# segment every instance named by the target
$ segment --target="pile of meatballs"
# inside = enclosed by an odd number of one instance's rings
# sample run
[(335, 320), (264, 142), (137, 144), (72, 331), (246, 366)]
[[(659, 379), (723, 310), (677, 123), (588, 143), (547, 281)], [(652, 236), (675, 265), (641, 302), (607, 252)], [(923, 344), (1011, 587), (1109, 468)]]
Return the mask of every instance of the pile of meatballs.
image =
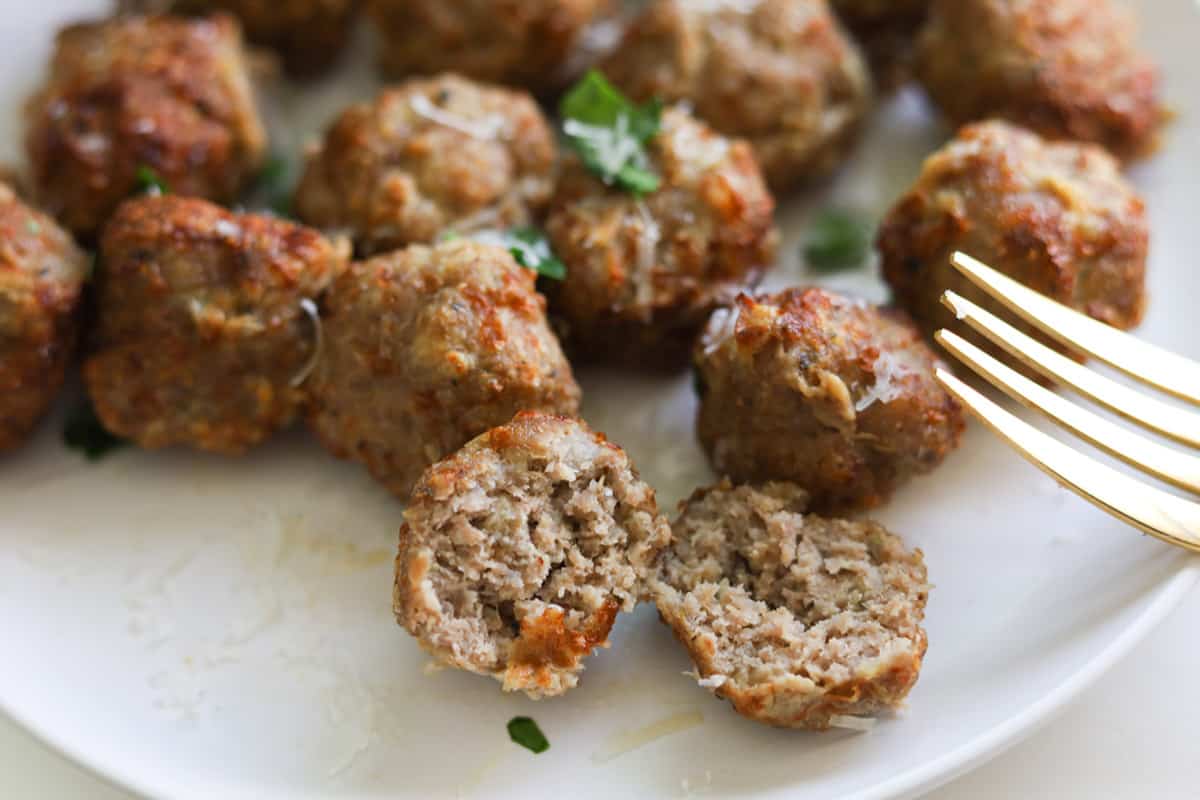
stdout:
[[(0, 451), (20, 447), (52, 405), (77, 352), (88, 397), (104, 429), (143, 448), (185, 447), (237, 456), (301, 419), (334, 455), (359, 462), (405, 504), (393, 589), (396, 619), (440, 662), (485, 675), (537, 699), (567, 692), (620, 613), (651, 601), (693, 659), (698, 683), (749, 717), (778, 726), (824, 729), (899, 707), (920, 674), (928, 583), (922, 553), (859, 513), (883, 505), (913, 477), (934, 470), (961, 441), (965, 414), (934, 378), (933, 331), (961, 327), (938, 301), (947, 288), (990, 306), (948, 266), (949, 254), (962, 249), (1039, 291), (1120, 329), (1142, 317), (1148, 228), (1142, 201), (1121, 173), (1122, 163), (1152, 151), (1165, 118), (1156, 68), (1133, 46), (1130, 21), (1106, 0), (563, 0), (146, 0), (60, 30), (44, 86), (27, 102), (27, 180), (0, 186)], [(878, 229), (877, 248), (895, 305), (880, 307), (813, 287), (755, 290), (776, 259), (775, 197), (799, 193), (846, 161), (877, 96), (914, 77), (957, 133), (933, 155)], [(586, 363), (665, 374), (693, 368), (699, 403), (696, 432), (720, 483), (697, 489), (670, 523), (623, 450), (579, 419), (581, 392), (571, 366)], [(389, 88), (342, 111), (308, 152), (291, 204), (295, 218), (236, 210), (262, 169), (268, 145), (249, 66), (251, 45), (273, 51), (289, 74), (309, 78), (334, 64), (360, 11), (378, 39)], [(638, 154), (655, 188), (630, 191), (568, 147), (548, 104), (591, 67), (634, 103), (662, 102), (661, 120)], [(494, 237), (521, 225), (540, 229), (566, 277), (540, 278)], [(162, 191), (139, 191), (148, 171)]]

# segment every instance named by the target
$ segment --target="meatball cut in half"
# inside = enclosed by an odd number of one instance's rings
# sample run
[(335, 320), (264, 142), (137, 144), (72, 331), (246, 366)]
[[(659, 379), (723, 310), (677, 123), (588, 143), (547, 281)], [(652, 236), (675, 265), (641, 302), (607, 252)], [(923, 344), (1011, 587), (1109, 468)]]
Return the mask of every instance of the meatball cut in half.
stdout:
[(319, 148), (311, 154), (294, 201), (299, 218), (318, 227), (349, 231), (361, 254), (373, 254), (415, 243), (430, 243), (445, 229), (464, 231), (529, 224), (544, 209), (553, 190), (556, 149), (554, 133), (534, 101), (524, 93), (479, 85), (454, 75), (412, 81), (384, 91), (372, 102), (351, 106), (332, 124)]
[(783, 479), (799, 484), (811, 494), (813, 510), (824, 513), (880, 506), (909, 477), (933, 470), (958, 444), (965, 425), (962, 408), (936, 381), (932, 372), (938, 360), (915, 328), (898, 312), (883, 310), (815, 288), (787, 290), (774, 295), (740, 296), (733, 308), (716, 312), (694, 355), (700, 401), (697, 432), (715, 470), (741, 483)]
[(63, 383), (66, 367), (76, 343), (78, 321), (77, 314), (82, 287), (90, 269), (90, 260), (65, 231), (49, 217), (23, 204), (9, 186), (0, 182), (0, 452), (22, 444), (54, 400)]
[[(946, 326), (1020, 367), (958, 321), (939, 301), (943, 292), (949, 289), (999, 314), (1003, 307), (957, 272), (948, 260), (957, 249), (970, 254), (1039, 292), (1115, 327), (1127, 329), (1141, 321), (1145, 304), (1144, 274), (1150, 228), (1142, 200), (1120, 173), (1118, 163), (1098, 146), (1072, 143), (1048, 143), (1032, 133), (1006, 123), (993, 121), (965, 127), (952, 141), (928, 158), (914, 186), (898, 201), (881, 225), (877, 242), (885, 275), (896, 297), (929, 335)], [(1016, 321), (1022, 329), (1033, 335), (1033, 328)]]
[(1089, 141), (1102, 145), (1122, 158), (1143, 154), (1154, 146), (1165, 115), (1159, 96), (1158, 68), (1135, 47), (1136, 27), (1130, 15), (1109, 0), (933, 0), (929, 22), (918, 45), (916, 73), (933, 99), (951, 123), (960, 124), (994, 116), (1020, 123), (1050, 138)]
[(861, 44), (870, 62), (878, 85), (890, 88), (897, 86), (909, 77), (913, 52), (918, 33), (926, 19), (931, 0), (832, 0), (831, 5), (853, 35)]
[(441, 663), (497, 678), (506, 691), (523, 691), (534, 699), (562, 694), (577, 684), (585, 656), (605, 645), (618, 611), (630, 611), (644, 594), (670, 536), (669, 524), (658, 514), (654, 491), (640, 479), (623, 451), (576, 420), (536, 413), (520, 413), (509, 423), (483, 434), (424, 473), (405, 512), (397, 560), (394, 605), (398, 621)]
[(727, 482), (694, 493), (673, 526), (674, 542), (664, 558), (655, 591), (659, 613), (692, 655), (701, 685), (731, 702), (738, 713), (755, 720), (782, 727), (825, 729), (898, 707), (917, 681), (927, 643), (922, 624), (928, 589), (922, 552), (905, 548), (900, 539), (875, 522), (832, 519), (806, 515), (808, 495), (795, 484), (781, 483), (734, 487)]
[(315, 231), (274, 217), (232, 213), (202, 200), (163, 196), (130, 200), (120, 208), (104, 231), (97, 282), (95, 328), (89, 335), (90, 354), (84, 365), (85, 382), (104, 427), (149, 449), (178, 444), (226, 454), (239, 454), (289, 423), (299, 414), (304, 398), (302, 382), (316, 357), (321, 333), (314, 300), (346, 265), (348, 245), (331, 243)]
[(620, 0), (397, 0), (365, 0), (368, 13), (383, 36), (382, 63), (385, 72), (398, 77), (454, 70), (475, 79), (525, 87), (534, 90), (552, 90), (569, 78), (564, 70), (590, 26), (616, 13)]
[(227, 202), (259, 171), (266, 139), (253, 101), (238, 25), (231, 17), (220, 15), (207, 19), (187, 20), (168, 17), (129, 17), (70, 26), (59, 32), (47, 86), (29, 101), (26, 146), (40, 203), (74, 232), (88, 239), (95, 235), (117, 206), (138, 189), (141, 178), (149, 170), (176, 193)]
[(714, 308), (730, 301), (739, 289), (755, 282), (774, 257), (778, 236), (773, 221), (774, 202), (747, 143), (723, 138), (678, 108), (664, 111), (660, 133), (647, 146), (650, 167), (662, 180), (658, 190), (643, 197), (606, 185), (573, 156), (567, 162), (545, 227), (557, 256), (568, 266), (565, 280), (547, 287), (555, 315), (561, 318), (572, 357), (659, 368), (682, 368), (696, 334)]
[(765, 175), (775, 190), (791, 188), (800, 182), (827, 174), (845, 159), (870, 103), (870, 76), (863, 57), (839, 26), (825, 0), (740, 0), (736, 2), (693, 2), (689, 0), (654, 0), (633, 23), (617, 51), (605, 61), (602, 69), (616, 85), (640, 101), (653, 97), (690, 103), (697, 116), (725, 135), (746, 138), (752, 143)]
[(323, 304), (325, 352), (314, 376), (311, 426), (334, 454), (363, 462), (376, 478), (403, 499), (426, 467), (458, 449), (470, 439), (509, 420), (517, 411), (530, 410), (575, 415), (582, 395), (545, 316), (545, 299), (535, 291), (536, 272), (519, 265), (505, 248), (458, 239), (432, 247), (417, 245), (353, 265), (332, 287)]

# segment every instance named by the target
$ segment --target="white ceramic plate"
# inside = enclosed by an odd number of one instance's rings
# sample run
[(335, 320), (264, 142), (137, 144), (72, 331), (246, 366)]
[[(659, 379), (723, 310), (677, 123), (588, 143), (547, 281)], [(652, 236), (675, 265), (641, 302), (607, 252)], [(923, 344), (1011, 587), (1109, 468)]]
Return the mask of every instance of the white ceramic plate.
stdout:
[[(664, 797), (688, 795), (827, 798), (904, 796), (928, 788), (1000, 751), (1060, 707), (1142, 636), (1193, 582), (1199, 570), (1184, 554), (1132, 533), (1046, 480), (976, 426), (941, 471), (908, 487), (880, 517), (925, 551), (934, 588), (928, 610), (929, 654), (909, 711), (866, 734), (776, 731), (742, 720), (683, 675), (688, 659), (649, 607), (618, 621), (612, 648), (591, 660), (580, 687), (563, 699), (538, 704), (499, 692), (493, 681), (455, 672), (426, 673), (422, 654), (390, 613), (391, 564), (401, 508), (356, 467), (334, 461), (301, 432), (280, 438), (244, 460), (126, 450), (92, 466), (63, 449), (55, 419), (30, 447), (0, 463), (0, 707), (54, 746), (113, 780), (147, 795), (179, 797)], [(1145, 37), (1167, 68), (1170, 97), (1182, 111), (1164, 153), (1133, 171), (1153, 214), (1152, 305), (1144, 336), (1198, 358), (1194, 305), (1200, 294), (1199, 162), (1194, 156), (1200, 77), (1193, 67), (1200, 24), (1194, 3), (1181, 0), (1144, 1)], [(585, 372), (586, 417), (628, 449), (667, 506), (710, 477), (691, 435), (693, 404), (687, 378), (664, 381)], [(786, 239), (774, 284), (805, 281), (796, 249), (807, 211), (834, 202), (882, 213), (943, 135), (911, 91), (882, 108), (853, 165), (833, 186), (783, 208)], [(0, 44), (3, 157), (18, 157), (20, 100), (39, 80), (55, 24), (108, 3), (58, 0), (6, 9)], [(365, 51), (349, 76), (280, 98), (291, 148), (347, 101), (371, 94)], [(504, 723), (519, 713), (536, 717), (553, 745), (538, 757), (508, 742)], [(883, 289), (872, 276), (839, 277), (830, 284), (880, 298)]]

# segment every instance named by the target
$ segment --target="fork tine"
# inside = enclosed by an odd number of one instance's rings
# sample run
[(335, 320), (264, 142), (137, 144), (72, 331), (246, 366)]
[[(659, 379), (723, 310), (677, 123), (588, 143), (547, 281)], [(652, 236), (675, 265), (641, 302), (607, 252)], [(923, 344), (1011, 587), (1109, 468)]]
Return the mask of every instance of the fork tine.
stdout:
[(1135, 423), (1191, 446), (1200, 447), (1200, 415), (1148, 396), (1101, 375), (1044, 345), (956, 293), (948, 290), (941, 299), (959, 319), (994, 343), (1059, 384), (1067, 386)]
[(1121, 520), (1161, 540), (1200, 553), (1200, 505), (1147, 485), (1074, 450), (1017, 418), (954, 376), (946, 368), (938, 367), (935, 376), (946, 389), (999, 435), (1015, 447), (1026, 459), (1080, 496)]
[(962, 252), (955, 252), (950, 262), (971, 281), (1038, 329), (1072, 349), (1083, 352), (1161, 390), (1200, 405), (1200, 364), (1142, 341), (1065, 306), (1021, 284)]
[(941, 330), (935, 336), (941, 345), (998, 388), (1030, 408), (1063, 425), (1092, 444), (1161, 479), (1187, 490), (1200, 493), (1200, 459), (1146, 439), (1099, 416), (1038, 385), (951, 331)]

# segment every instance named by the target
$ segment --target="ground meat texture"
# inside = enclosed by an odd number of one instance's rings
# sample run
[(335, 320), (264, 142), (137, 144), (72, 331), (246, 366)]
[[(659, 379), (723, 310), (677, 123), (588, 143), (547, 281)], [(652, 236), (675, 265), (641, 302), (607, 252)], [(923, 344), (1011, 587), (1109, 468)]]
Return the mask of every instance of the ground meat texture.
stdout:
[(520, 86), (535, 90), (555, 90), (567, 77), (563, 71), (589, 26), (611, 16), (620, 4), (614, 0), (438, 0), (365, 0), (368, 13), (383, 35), (382, 66), (387, 73), (399, 77), (453, 70), (475, 79)]
[(560, 317), (572, 358), (660, 368), (682, 368), (696, 334), (717, 304), (730, 302), (740, 288), (753, 283), (773, 259), (778, 237), (773, 222), (774, 203), (747, 143), (722, 137), (678, 109), (664, 112), (662, 130), (648, 148), (652, 168), (661, 178), (661, 188), (642, 198), (604, 184), (572, 157), (565, 166), (545, 229), (555, 251), (567, 266), (566, 280), (548, 285), (553, 312)]
[(502, 229), (535, 221), (553, 192), (556, 151), (554, 132), (534, 102), (527, 94), (476, 84), (452, 74), (431, 79), (412, 81), (381, 93), (373, 102), (356, 105), (344, 111), (327, 132), (323, 144), (310, 157), (295, 197), (295, 210), (303, 220), (318, 227), (345, 230), (352, 235), (360, 253), (369, 255), (415, 243), (431, 243), (447, 228), (463, 232), (486, 228)]
[(119, 203), (137, 191), (139, 169), (150, 168), (176, 193), (228, 202), (259, 170), (266, 138), (254, 104), (237, 23), (231, 17), (220, 15), (208, 19), (186, 20), (168, 17), (132, 17), (70, 26), (59, 32), (47, 86), (29, 101), (26, 146), (40, 203), (72, 231), (85, 238), (93, 237)]
[(632, 24), (617, 52), (603, 63), (602, 70), (625, 91), (640, 101), (656, 96), (668, 101), (686, 101), (694, 107), (696, 115), (725, 135), (748, 138), (772, 187), (779, 190), (832, 171), (846, 156), (870, 103), (870, 76), (861, 54), (840, 28), (824, 0), (755, 0), (690, 2), (686, 0), (656, 0)]
[(927, 643), (922, 624), (928, 591), (922, 552), (905, 548), (900, 539), (875, 522), (827, 519), (807, 514), (807, 493), (792, 483), (775, 483), (734, 488), (728, 482), (694, 493), (673, 526), (674, 542), (665, 557), (655, 593), (660, 614), (692, 656), (702, 686), (730, 701), (740, 715), (776, 726), (821, 730), (842, 722), (841, 718), (873, 715), (900, 706), (918, 678)]
[(311, 229), (269, 216), (234, 214), (202, 200), (165, 196), (134, 199), (120, 207), (103, 234), (97, 280), (95, 329), (89, 335), (90, 354), (84, 365), (85, 384), (105, 428), (148, 449), (178, 444), (220, 453), (240, 454), (297, 417), (305, 397), (301, 383), (321, 336), (318, 322), (305, 309), (345, 267), (349, 247), (332, 243)]
[(575, 415), (582, 395), (545, 315), (545, 299), (535, 291), (535, 272), (519, 265), (504, 248), (456, 239), (433, 247), (415, 246), (356, 264), (334, 284), (323, 304), (326, 349), (313, 381), (315, 408), (310, 424), (332, 452), (340, 457), (358, 459), (386, 486), (403, 499), (426, 467), (453, 452), (474, 437), (509, 420), (517, 411), (530, 410)]
[(394, 600), (397, 619), (441, 663), (497, 678), (506, 691), (523, 691), (534, 699), (561, 694), (577, 684), (584, 658), (596, 647), (604, 647), (618, 611), (630, 611), (644, 594), (670, 536), (669, 524), (659, 515), (653, 490), (640, 479), (623, 451), (576, 419), (524, 412), (507, 424), (485, 433), (427, 471), (414, 490), (400, 534)]
[(1107, 0), (933, 0), (929, 22), (918, 45), (917, 74), (936, 104), (952, 123), (958, 124), (1003, 116), (1051, 138), (1081, 140), (1101, 144), (1122, 158), (1138, 155), (1153, 147), (1165, 115), (1159, 97), (1159, 71), (1135, 46), (1136, 26), (1132, 18)]
[(90, 268), (90, 259), (51, 218), (23, 204), (10, 187), (0, 182), (0, 451), (12, 449), (23, 443), (54, 400), (63, 383), (66, 367), (75, 346), (78, 322), (77, 315), (82, 286)]
[(1033, 330), (964, 278), (949, 263), (950, 256), (959, 249), (1047, 296), (1118, 328), (1133, 328), (1142, 318), (1145, 305), (1144, 277), (1150, 226), (1142, 200), (1120, 173), (1118, 163), (1098, 146), (1069, 143), (1047, 143), (1034, 134), (1004, 122), (989, 122), (965, 127), (956, 138), (928, 158), (914, 186), (899, 200), (882, 223), (877, 240), (885, 276), (897, 298), (928, 334), (947, 326), (1013, 365), (1021, 366), (962, 325), (939, 301), (944, 291), (951, 290), (998, 314), (1032, 335)]
[(919, 31), (926, 19), (931, 0), (832, 0), (832, 6), (840, 18), (863, 47), (879, 86), (891, 88), (897, 86), (909, 77), (914, 46)]
[(697, 432), (715, 470), (741, 483), (788, 479), (810, 492), (813, 509), (824, 514), (880, 506), (908, 477), (933, 470), (958, 444), (965, 425), (962, 408), (936, 381), (932, 372), (938, 360), (903, 313), (879, 309), (818, 289), (791, 289), (772, 295), (740, 296), (732, 308), (717, 311), (696, 350), (695, 363), (700, 400)]

